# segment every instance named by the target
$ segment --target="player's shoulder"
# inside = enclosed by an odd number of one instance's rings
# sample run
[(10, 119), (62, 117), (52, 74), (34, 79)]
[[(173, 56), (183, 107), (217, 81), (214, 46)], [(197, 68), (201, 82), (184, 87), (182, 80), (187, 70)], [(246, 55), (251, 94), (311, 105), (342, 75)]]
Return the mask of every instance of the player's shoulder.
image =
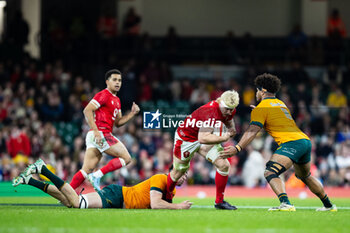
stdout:
[(108, 90), (106, 89), (104, 89), (100, 91), (95, 94), (95, 96), (106, 96), (108, 93), (107, 94)]
[(165, 180), (167, 179), (167, 175), (163, 174), (158, 174), (154, 175), (151, 177), (153, 179), (162, 180), (166, 179)]

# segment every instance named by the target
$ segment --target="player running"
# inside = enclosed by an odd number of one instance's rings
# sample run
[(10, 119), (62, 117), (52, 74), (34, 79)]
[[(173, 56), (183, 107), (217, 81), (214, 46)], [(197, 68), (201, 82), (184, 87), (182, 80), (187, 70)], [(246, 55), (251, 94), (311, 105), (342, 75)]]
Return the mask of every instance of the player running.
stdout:
[[(227, 159), (220, 158), (217, 144), (227, 141), (229, 138), (234, 136), (236, 132), (233, 117), (236, 112), (235, 108), (239, 105), (239, 96), (237, 92), (233, 90), (224, 92), (217, 100), (214, 100), (202, 106), (196, 110), (189, 116), (185, 119), (184, 124), (179, 126), (175, 133), (173, 156), (173, 161), (174, 169), (168, 174), (167, 183), (167, 191), (166, 200), (171, 201), (172, 197), (172, 193), (175, 187), (176, 183), (189, 168), (191, 159), (196, 151), (203, 156), (217, 168), (215, 179), (216, 189), (216, 193), (215, 208), (220, 209), (235, 210), (237, 208), (224, 201), (224, 193), (228, 178), (230, 164)], [(225, 124), (228, 130), (228, 132), (220, 136), (213, 134), (214, 129), (213, 125), (217, 123)]]
[(255, 137), (258, 132), (264, 127), (267, 132), (275, 139), (279, 146), (267, 163), (264, 175), (267, 181), (280, 200), (280, 206), (271, 208), (268, 211), (295, 211), (295, 207), (290, 202), (286, 192), (284, 183), (278, 176), (294, 165), (296, 176), (306, 184), (313, 193), (321, 199), (324, 206), (316, 211), (337, 211), (336, 206), (331, 203), (323, 188), (322, 184), (314, 177), (310, 174), (311, 146), (310, 139), (297, 127), (286, 105), (280, 100), (275, 97), (281, 86), (281, 82), (279, 78), (270, 74), (265, 73), (256, 77), (255, 82), (257, 89), (256, 98), (259, 103), (256, 107), (252, 105), (251, 119), (250, 126), (244, 134), (239, 142), (236, 146), (230, 146), (220, 153), (220, 157), (227, 158), (236, 154), (248, 145)]
[[(88, 123), (91, 129), (86, 136), (86, 150), (82, 169), (74, 175), (70, 184), (73, 189), (75, 189), (83, 183), (88, 174), (89, 180), (97, 191), (100, 190), (100, 178), (107, 173), (121, 168), (130, 163), (131, 157), (125, 146), (112, 133), (113, 125), (119, 127), (125, 124), (135, 116), (140, 111), (139, 106), (133, 103), (130, 114), (122, 117), (120, 100), (117, 96), (117, 92), (120, 90), (122, 83), (122, 76), (119, 70), (114, 69), (109, 71), (105, 75), (105, 77), (107, 88), (97, 93), (85, 108), (83, 112)], [(103, 152), (117, 158), (115, 158), (109, 161), (105, 166), (94, 173), (90, 174), (96, 167), (102, 156)]]
[[(175, 204), (166, 202), (163, 198), (165, 195), (167, 176), (163, 174), (155, 175), (148, 179), (132, 187), (126, 187), (113, 184), (108, 186), (97, 192), (94, 192), (83, 195), (78, 195), (71, 186), (49, 171), (43, 160), (39, 159), (33, 164), (29, 165), (26, 170), (13, 180), (13, 186), (15, 187), (21, 184), (27, 184), (35, 187), (47, 193), (58, 200), (64, 205), (70, 208), (79, 208), (83, 209), (88, 208), (115, 208), (138, 209), (189, 209), (193, 203), (187, 201)], [(31, 174), (41, 174), (47, 177), (54, 185), (34, 179)], [(181, 185), (186, 180), (187, 176), (185, 175), (181, 177), (177, 183), (177, 185)]]

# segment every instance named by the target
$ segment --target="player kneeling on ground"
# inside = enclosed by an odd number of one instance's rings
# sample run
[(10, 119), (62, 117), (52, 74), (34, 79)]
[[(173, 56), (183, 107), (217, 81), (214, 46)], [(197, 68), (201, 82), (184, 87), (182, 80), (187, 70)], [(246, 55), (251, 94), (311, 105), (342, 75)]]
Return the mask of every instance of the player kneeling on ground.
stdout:
[[(165, 196), (167, 177), (166, 175), (162, 174), (155, 175), (148, 179), (132, 187), (126, 187), (113, 184), (107, 186), (100, 191), (82, 195), (78, 195), (70, 185), (48, 170), (43, 160), (39, 159), (35, 163), (28, 166), (28, 168), (13, 180), (13, 186), (15, 187), (21, 184), (27, 184), (33, 186), (42, 190), (58, 200), (67, 207), (80, 208), (115, 208), (138, 209), (189, 209), (193, 203), (187, 201), (175, 204), (166, 202), (162, 197)], [(37, 180), (32, 177), (32, 174), (41, 174), (47, 177), (54, 185)], [(186, 174), (180, 178), (177, 184), (180, 185), (187, 179)]]

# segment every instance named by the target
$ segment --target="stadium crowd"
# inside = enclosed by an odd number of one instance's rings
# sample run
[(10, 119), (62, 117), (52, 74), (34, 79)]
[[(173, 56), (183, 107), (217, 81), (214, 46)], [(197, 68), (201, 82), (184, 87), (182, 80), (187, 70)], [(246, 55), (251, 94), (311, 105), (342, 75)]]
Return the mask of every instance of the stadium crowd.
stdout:
[[(135, 15), (124, 25), (126, 33), (119, 36), (114, 32), (109, 31), (102, 25), (109, 21), (101, 18), (96, 31), (97, 47), (91, 52), (95, 45), (86, 36), (92, 32), (84, 27), (84, 22), (76, 18), (69, 31), (64, 32), (63, 24), (52, 22), (42, 33), (41, 44), (43, 60), (37, 61), (22, 53), (25, 41), (16, 46), (18, 34), (7, 35), (0, 45), (0, 181), (9, 181), (28, 164), (40, 157), (46, 161), (60, 178), (69, 181), (82, 164), (85, 147), (84, 139), (89, 129), (82, 112), (90, 100), (103, 86), (103, 78), (93, 77), (100, 83), (95, 83), (91, 77), (87, 77), (87, 72), (104, 67), (120, 68), (123, 74), (123, 85), (119, 94), (124, 114), (128, 111), (133, 101), (137, 102), (142, 109), (155, 110), (160, 107), (165, 114), (176, 106), (181, 106), (182, 114), (189, 113), (201, 105), (220, 96), (226, 89), (234, 89), (239, 92), (241, 100), (235, 118), (238, 135), (226, 144), (234, 144), (249, 125), (250, 105), (255, 103), (255, 88), (252, 83), (256, 75), (268, 71), (282, 78), (283, 86), (277, 97), (287, 104), (298, 126), (311, 137), (312, 143), (313, 174), (327, 186), (341, 186), (350, 185), (350, 114), (348, 110), (350, 94), (350, 62), (346, 64), (344, 32), (329, 26), (326, 40), (305, 35), (297, 25), (286, 38), (287, 48), (279, 53), (286, 54), (285, 62), (277, 61), (272, 66), (269, 60), (264, 61), (257, 59), (256, 39), (247, 33), (239, 42), (232, 32), (227, 33), (223, 59), (226, 64), (237, 64), (244, 67), (245, 72), (238, 78), (224, 79), (218, 74), (208, 80), (183, 78), (175, 79), (170, 68), (171, 64), (181, 64), (180, 50), (181, 38), (174, 27), (170, 27), (163, 41), (166, 59), (159, 55), (155, 56), (154, 49), (158, 40), (153, 40), (147, 33), (139, 36), (139, 23), (141, 18)], [(172, 162), (173, 131), (148, 131), (143, 129), (142, 113), (124, 127), (114, 129), (114, 133), (126, 146), (133, 158), (133, 162), (125, 168), (105, 176), (103, 182), (107, 183), (134, 184), (157, 173), (166, 173)], [(263, 173), (266, 162), (278, 145), (263, 131), (247, 149), (231, 159), (230, 184), (251, 187), (266, 185)], [(191, 165), (188, 184), (214, 184), (215, 169), (200, 156), (195, 156)], [(328, 67), (318, 80), (310, 77), (302, 66), (306, 64)], [(109, 51), (123, 41), (127, 44), (118, 45), (128, 50), (127, 56), (121, 52), (120, 58), (102, 52)], [(287, 185), (294, 187), (300, 184), (291, 173), (286, 175)], [(94, 66), (89, 57), (97, 57), (98, 64)], [(109, 159), (106, 155), (98, 166), (103, 166)]]

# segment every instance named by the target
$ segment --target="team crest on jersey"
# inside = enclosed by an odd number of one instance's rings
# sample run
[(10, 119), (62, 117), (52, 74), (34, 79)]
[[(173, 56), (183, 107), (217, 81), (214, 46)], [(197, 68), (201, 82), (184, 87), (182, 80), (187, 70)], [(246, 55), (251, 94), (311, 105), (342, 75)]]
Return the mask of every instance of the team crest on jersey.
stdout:
[(163, 113), (159, 113), (159, 109), (155, 112), (144, 112), (143, 115), (143, 128), (146, 129), (160, 129), (161, 127), (161, 121), (160, 117), (162, 114)]

